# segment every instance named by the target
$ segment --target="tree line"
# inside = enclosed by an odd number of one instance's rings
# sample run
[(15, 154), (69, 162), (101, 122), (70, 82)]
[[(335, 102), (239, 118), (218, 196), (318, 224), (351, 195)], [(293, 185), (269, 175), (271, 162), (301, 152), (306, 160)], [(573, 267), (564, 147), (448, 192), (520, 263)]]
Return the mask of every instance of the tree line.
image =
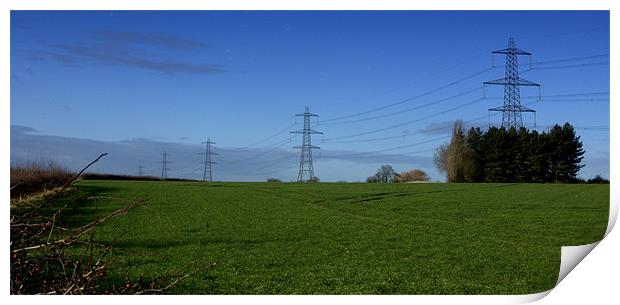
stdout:
[(427, 173), (422, 170), (418, 169), (413, 169), (406, 172), (398, 173), (393, 169), (391, 165), (382, 165), (373, 176), (368, 177), (366, 180), (367, 183), (396, 183), (419, 182), (426, 182), (430, 180), (430, 178)]
[(479, 128), (471, 128), (466, 134), (463, 129), (463, 124), (460, 120), (455, 122), (452, 133), (451, 141), (437, 148), (434, 158), (435, 164), (440, 171), (446, 174), (448, 182), (504, 182), (547, 183), (554, 182), (569, 183), (578, 182), (577, 174), (582, 167), (581, 162), (585, 153), (580, 137), (576, 135), (574, 127), (568, 123), (561, 126), (556, 124), (549, 130), (545, 132), (539, 132), (535, 130), (491, 127), (487, 131), (483, 131)]

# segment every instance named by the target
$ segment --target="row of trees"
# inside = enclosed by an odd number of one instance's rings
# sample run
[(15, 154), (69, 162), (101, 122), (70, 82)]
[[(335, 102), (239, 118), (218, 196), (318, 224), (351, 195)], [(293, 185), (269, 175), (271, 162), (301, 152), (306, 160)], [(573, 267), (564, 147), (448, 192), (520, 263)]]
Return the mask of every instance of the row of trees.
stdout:
[(443, 144), (435, 152), (435, 164), (439, 170), (447, 175), (448, 182), (577, 182), (577, 172), (584, 166), (580, 164), (584, 154), (580, 137), (576, 136), (574, 128), (568, 122), (562, 126), (555, 125), (547, 132), (539, 132), (535, 130), (519, 129), (512, 128), (508, 129), (493, 127), (484, 132), (477, 128), (472, 128), (465, 134), (462, 121), (457, 121), (454, 126), (450, 143)]
[(401, 173), (397, 173), (390, 165), (382, 165), (374, 175), (367, 178), (366, 181), (368, 183), (399, 183), (412, 182), (421, 181), (419, 182), (429, 181), (430, 179), (427, 173), (422, 170), (417, 169), (413, 169), (409, 171)]

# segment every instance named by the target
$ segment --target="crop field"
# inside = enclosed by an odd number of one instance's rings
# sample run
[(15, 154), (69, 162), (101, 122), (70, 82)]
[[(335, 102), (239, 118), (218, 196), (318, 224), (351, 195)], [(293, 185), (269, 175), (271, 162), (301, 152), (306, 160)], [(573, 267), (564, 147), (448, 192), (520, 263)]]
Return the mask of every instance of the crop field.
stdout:
[(328, 183), (303, 184), (289, 183), (222, 183), (80, 180), (70, 197), (78, 197), (63, 221), (78, 223), (124, 206), (132, 200), (147, 199), (146, 204), (123, 216), (113, 219), (97, 229), (96, 242), (106, 243), (114, 240), (115, 249), (110, 258), (115, 267), (113, 278), (123, 282), (126, 272), (133, 278), (141, 275), (145, 279), (200, 270), (166, 292), (173, 294), (524, 294), (540, 292), (552, 288), (558, 277), (561, 246), (587, 244), (601, 239), (606, 229), (609, 205), (609, 185), (517, 184), (390, 184)]

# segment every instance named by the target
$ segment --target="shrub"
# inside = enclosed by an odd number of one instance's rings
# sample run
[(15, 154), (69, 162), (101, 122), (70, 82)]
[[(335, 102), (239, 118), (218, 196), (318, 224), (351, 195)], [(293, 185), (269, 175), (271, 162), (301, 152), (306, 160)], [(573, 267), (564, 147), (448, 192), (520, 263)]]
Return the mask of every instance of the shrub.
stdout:
[(10, 173), (10, 194), (11, 198), (17, 198), (42, 192), (62, 186), (71, 179), (73, 175), (70, 171), (56, 163), (49, 160), (47, 163), (39, 162), (34, 162), (24, 165), (11, 166)]
[(276, 178), (267, 178), (267, 180), (265, 181), (270, 182), (281, 183), (282, 181), (280, 179)]
[(609, 184), (610, 182), (609, 180), (603, 177), (599, 174), (597, 174), (594, 178), (590, 179), (587, 180), (587, 183), (592, 184)]
[(316, 183), (320, 182), (320, 179), (317, 177), (313, 177), (309, 179), (306, 181), (309, 183)]
[[(121, 175), (116, 174), (94, 173), (85, 173), (79, 177), (83, 180), (124, 180), (147, 181), (157, 181), (161, 180), (160, 177), (148, 176), (143, 176)], [(194, 180), (188, 179), (168, 178), (165, 180), (174, 181), (192, 181)]]
[(409, 171), (401, 173), (395, 178), (395, 182), (405, 182), (424, 181), (429, 181), (430, 179), (427, 173), (422, 170), (418, 169), (413, 169)]

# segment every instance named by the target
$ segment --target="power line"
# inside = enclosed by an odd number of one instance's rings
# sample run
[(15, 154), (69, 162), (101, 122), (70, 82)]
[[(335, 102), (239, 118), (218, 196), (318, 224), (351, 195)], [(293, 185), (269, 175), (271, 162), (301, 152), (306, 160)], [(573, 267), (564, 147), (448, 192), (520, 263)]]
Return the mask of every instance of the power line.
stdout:
[(291, 142), (290, 138), (279, 141), (273, 144), (277, 146), (272, 147), (272, 149), (267, 150), (260, 153), (247, 158), (236, 160), (228, 161), (227, 163), (233, 164), (238, 163), (249, 161), (255, 159), (256, 159), (270, 153), (282, 147)]
[[(601, 97), (599, 96), (609, 95), (609, 92), (593, 92), (589, 93), (562, 94), (549, 95), (527, 96), (521, 98), (528, 99), (535, 99), (547, 102), (552, 101), (562, 102), (564, 101), (569, 102), (576, 101), (574, 102), (583, 101), (609, 101), (609, 97)], [(491, 96), (486, 96), (487, 99), (503, 99), (503, 97)]]
[(324, 158), (334, 158), (349, 157), (366, 155), (380, 153), (388, 151), (398, 150), (401, 149), (428, 143), (436, 141), (443, 139), (446, 139), (446, 136), (440, 136), (442, 137), (438, 137), (429, 139), (414, 143), (393, 147), (377, 150), (366, 152), (342, 154), (338, 155), (324, 155)]
[[(391, 151), (400, 149), (408, 147), (432, 142), (444, 139), (449, 139), (451, 136), (439, 136), (441, 137), (434, 138), (411, 144), (398, 146), (370, 152), (368, 153), (375, 153), (380, 152)], [(438, 127), (405, 135), (410, 136), (418, 134), (422, 132), (426, 132), (452, 128), (452, 126), (445, 127), (444, 126)], [(466, 120), (464, 123), (468, 123), (476, 121), (487, 117), (487, 115), (482, 116)], [(334, 157), (352, 156), (366, 154), (369, 152), (360, 152), (362, 153), (350, 154), (338, 155)], [(333, 156), (325, 156), (328, 158)], [(499, 115), (497, 113), (492, 115)], [(406, 154), (411, 153), (410, 151)], [(528, 105), (530, 104), (525, 104)]]
[(524, 71), (525, 72), (532, 70), (539, 70), (558, 69), (571, 68), (580, 67), (595, 66), (602, 65), (606, 65), (610, 63), (609, 61), (605, 61), (601, 62), (587, 63), (582, 64), (562, 65), (558, 66), (542, 67), (531, 67), (531, 68)]
[[(441, 140), (446, 140), (450, 138), (450, 136), (441, 136), (439, 137), (425, 140), (411, 144), (402, 145), (368, 152), (363, 152), (351, 154), (343, 154), (331, 156), (329, 155), (323, 156), (326, 158), (351, 157), (356, 158), (369, 157), (368, 154), (378, 153), (397, 150), (409, 147)], [(407, 137), (418, 134), (422, 132), (426, 132), (438, 130), (451, 128), (451, 126), (443, 126), (441, 127), (434, 128), (405, 135), (401, 135), (397, 136), (362, 140), (360, 141), (369, 141)], [(610, 127), (606, 126), (572, 126), (576, 129), (581, 130), (589, 130), (608, 131)], [(467, 123), (476, 121), (484, 118), (488, 115), (484, 115), (464, 121)], [(426, 150), (419, 150), (412, 152), (401, 153), (403, 154), (408, 154), (424, 152), (433, 150), (435, 149), (428, 149)], [(542, 126), (534, 128), (548, 128), (553, 126)], [(525, 106), (528, 106), (537, 102), (526, 103)], [(496, 113), (492, 116), (499, 115), (499, 113)], [(354, 141), (346, 141), (349, 142), (356, 142)]]
[(245, 168), (242, 172), (228, 171), (227, 172), (227, 173), (235, 175), (242, 175), (253, 174), (258, 171), (262, 170), (266, 168), (270, 168), (274, 166), (274, 165), (281, 164), (286, 161), (291, 160), (297, 156), (292, 154), (282, 158), (279, 158), (268, 161), (262, 163), (262, 166), (254, 168), (249, 170), (245, 170)]
[[(556, 94), (548, 95), (550, 94), (540, 95), (536, 95), (522, 96), (522, 98), (527, 99), (542, 99), (549, 100), (546, 98), (556, 99), (571, 98), (575, 98), (593, 96), (600, 96), (609, 95), (609, 92), (585, 92), (581, 93), (561, 94)], [(503, 97), (497, 96), (486, 96), (487, 99), (503, 99)]]
[[(401, 111), (397, 111), (372, 117), (339, 122), (329, 122), (331, 121), (345, 118), (343, 117), (323, 121), (322, 125), (334, 125), (352, 123), (362, 122), (377, 119), (388, 117), (411, 111), (426, 107), (435, 104), (433, 103), (429, 103), (415, 107), (407, 108)], [(609, 54), (598, 54), (600, 55), (583, 56), (579, 57), (559, 59), (557, 60), (540, 61), (530, 64), (543, 64), (561, 62), (580, 60), (603, 57), (604, 56), (609, 56)], [(521, 73), (524, 73), (530, 70), (541, 69), (553, 69), (573, 67), (580, 67), (592, 65), (597, 65), (602, 63), (586, 63), (587, 64), (582, 64), (563, 66), (542, 67), (531, 68)], [(459, 97), (477, 90), (477, 88), (475, 88), (438, 101), (437, 103)], [(420, 95), (408, 98), (407, 98), (398, 102), (386, 105), (389, 107), (416, 99), (420, 97)], [(375, 108), (375, 110), (382, 110), (380, 106), (379, 108)], [(493, 67), (499, 67), (498, 65)], [(609, 62), (602, 62), (607, 63)]]
[(416, 119), (397, 124), (382, 128), (368, 131), (354, 134), (336, 137), (324, 140), (327, 142), (332, 142), (330, 141), (355, 137), (372, 134), (401, 127), (425, 120), (430, 118), (444, 114), (479, 102), (486, 98), (479, 98), (439, 112)]
[[(348, 140), (344, 141), (338, 140), (340, 138), (330, 138), (325, 140), (325, 142), (332, 143), (353, 143), (372, 142), (388, 140), (396, 139), (400, 139), (416, 135), (416, 133), (409, 133), (407, 134), (397, 135), (391, 136), (371, 138), (367, 139), (355, 140)], [(547, 102), (555, 102), (555, 100), (549, 99), (545, 99), (545, 97), (571, 97), (578, 96), (601, 95), (608, 95), (610, 92), (582, 92), (584, 93), (561, 94), (550, 95), (532, 96), (528, 96), (525, 98), (534, 98), (532, 97), (540, 98), (544, 98), (531, 103), (527, 103), (526, 105), (531, 105), (537, 102), (543, 101)], [(448, 109), (448, 110), (433, 114), (422, 119), (418, 119), (413, 121), (408, 121), (411, 123), (419, 121), (425, 119), (443, 114), (454, 109)], [(487, 115), (482, 115), (474, 120), (487, 118)], [(504, 97), (484, 97), (487, 99), (502, 98)], [(495, 116), (494, 115), (489, 114), (488, 116)], [(457, 106), (457, 109), (462, 107)], [(593, 101), (595, 99), (589, 99)]]
[[(420, 133), (427, 133), (439, 130), (445, 129), (448, 127), (442, 126), (433, 128), (421, 130), (417, 132), (413, 132), (401, 135), (390, 136), (365, 139), (358, 140), (340, 141), (332, 141), (329, 143), (351, 143), (372, 142), (381, 141), (395, 139), (403, 139), (412, 136), (417, 135)], [(482, 119), (487, 118), (487, 115), (483, 115), (466, 121), (467, 122), (476, 121)], [(496, 115), (498, 114), (493, 114)]]
[(610, 98), (582, 98), (580, 99), (542, 99), (541, 102), (550, 103), (575, 102), (604, 102), (604, 101), (608, 102)]
[[(608, 131), (610, 130), (610, 126), (597, 126), (591, 125), (593, 126), (586, 125), (582, 125), (584, 126), (572, 126), (574, 129), (579, 130), (583, 130), (602, 131)], [(552, 128), (556, 125), (539, 125), (531, 127), (531, 128), (536, 129), (548, 129)]]
[[(399, 153), (402, 155), (406, 155), (417, 154), (427, 152), (435, 151), (438, 149), (436, 148), (429, 148), (431, 149), (427, 149), (414, 151)], [(450, 138), (449, 136), (444, 139), (448, 139)]]
[[(517, 64), (518, 67), (525, 66), (534, 67), (540, 65), (544, 65), (556, 63), (568, 62), (581, 61), (600, 58), (608, 57), (611, 55), (608, 53), (604, 53), (602, 54), (590, 55), (584, 56), (565, 58), (559, 59), (555, 59), (539, 61), (524, 63)], [(493, 62), (491, 67), (498, 68), (506, 67), (506, 65), (495, 65)]]
[[(487, 71), (500, 67), (505, 67), (505, 65), (497, 66), (493, 65), (492, 67), (480, 71), (467, 76), (447, 84), (413, 97), (408, 98), (389, 104), (371, 109), (366, 111), (360, 112), (354, 114), (337, 117), (321, 121), (322, 125), (335, 124), (330, 122), (337, 121), (345, 119), (364, 115), (402, 104), (439, 91), (451, 86), (480, 75)], [(600, 54), (576, 57), (541, 61), (532, 62), (528, 64), (521, 64), (524, 65), (543, 65), (553, 63), (576, 61), (605, 57), (609, 57), (609, 53)], [(532, 68), (522, 72), (523, 73), (536, 69), (551, 69), (575, 67), (603, 64), (604, 63), (587, 63), (585, 64), (581, 64), (575, 65)], [(399, 112), (394, 112), (394, 113), (387, 115), (370, 118), (369, 119), (379, 118), (394, 115)], [(362, 121), (365, 119), (359, 119), (361, 120), (356, 120), (344, 122), (342, 123), (350, 123)]]
[(408, 98), (403, 100), (378, 107), (365, 111), (360, 112), (349, 115), (342, 116), (329, 119), (321, 121), (324, 123), (341, 120), (364, 115), (382, 110), (402, 104), (431, 94), (442, 90), (462, 82), (473, 78), (493, 69), (491, 68), (486, 68), (486, 69), (479, 71), (439, 87), (425, 92), (416, 96)]
[[(517, 64), (518, 67), (527, 66), (530, 68), (521, 72), (523, 73), (534, 69), (534, 67), (556, 63), (568, 62), (581, 61), (600, 58), (608, 57), (611, 55), (608, 53), (603, 53), (605, 54), (600, 54), (584, 56), (556, 59), (532, 62), (530, 57), (530, 62)], [(492, 68), (505, 68), (507, 65), (496, 65), (492, 61)], [(574, 66), (571, 64), (567, 66)], [(565, 67), (563, 66), (557, 66), (560, 67)], [(545, 68), (541, 67), (540, 69)], [(584, 63), (587, 64), (589, 63)]]
[(337, 122), (327, 123), (323, 123), (323, 125), (334, 125), (361, 122), (378, 119), (392, 116), (401, 114), (431, 106), (435, 105), (460, 97), (464, 96), (482, 89), (481, 87), (475, 87), (477, 88), (470, 89), (448, 97), (424, 104), (389, 113), (375, 116), (371, 117), (353, 120)]
[(605, 54), (600, 54), (584, 56), (568, 58), (540, 61), (533, 62), (530, 64), (535, 65), (541, 65), (553, 63), (557, 63), (574, 61), (578, 61), (592, 59), (607, 57), (611, 56), (610, 55), (609, 53), (603, 53)]
[[(442, 126), (411, 133), (409, 134), (396, 136), (379, 138), (368, 139), (358, 140), (364, 142), (377, 141), (389, 139), (409, 137), (417, 134), (445, 129), (452, 128), (452, 126)], [(464, 123), (470, 123), (487, 117), (487, 114), (482, 116), (476, 117), (471, 119), (465, 120)], [(398, 146), (385, 149), (388, 151), (397, 149), (402, 147)], [(335, 143), (352, 143), (358, 141), (339, 141)], [(498, 115), (498, 113), (493, 114), (489, 114), (489, 117), (492, 116)], [(529, 103), (525, 105), (527, 106), (534, 103)], [(436, 139), (441, 139), (440, 137)], [(421, 144), (420, 142), (416, 144)]]
[(239, 148), (233, 149), (236, 150), (246, 150), (246, 149), (257, 145), (261, 143), (265, 142), (274, 138), (284, 133), (289, 130), (295, 126), (295, 123), (292, 124), (274, 134), (255, 142), (249, 145)]
[[(504, 65), (498, 65), (500, 66), (493, 65), (492, 67), (485, 69), (444, 85), (432, 90), (423, 93), (417, 96), (412, 97), (396, 102), (361, 112), (349, 115), (337, 117), (321, 121), (324, 123), (355, 117), (374, 112), (405, 103), (441, 90), (464, 81), (475, 77), (495, 68), (504, 67)], [(532, 62), (528, 64), (521, 64), (524, 65), (543, 65), (553, 63), (576, 61), (605, 57), (609, 57), (609, 53), (603, 53), (605, 54), (600, 54), (568, 58), (549, 60)], [(582, 64), (574, 66), (584, 66), (591, 65), (593, 64)], [(538, 69), (548, 69), (547, 67), (535, 68)], [(548, 67), (551, 68), (560, 68), (560, 66), (556, 67)]]
[(537, 96), (526, 96), (526, 98), (543, 97), (541, 98), (550, 97), (570, 97), (581, 96), (600, 95), (608, 95), (611, 93), (607, 92), (584, 92), (586, 93), (582, 93), (562, 94), (547, 95)]
[[(405, 84), (389, 89), (374, 95), (370, 96), (371, 99), (375, 99), (378, 97), (398, 90), (412, 85), (418, 83), (422, 80), (428, 80), (429, 78), (433, 78), (446, 72), (452, 70), (457, 67), (463, 65), (463, 61), (449, 67), (433, 73), (423, 73), (424, 75), (418, 78), (413, 81), (410, 81)], [(359, 98), (348, 102), (340, 103), (340, 105), (345, 104), (357, 103), (360, 99)], [(322, 105), (318, 107), (321, 108), (327, 105)], [(329, 106), (334, 106), (331, 102)], [(315, 105), (314, 108), (318, 108)]]

